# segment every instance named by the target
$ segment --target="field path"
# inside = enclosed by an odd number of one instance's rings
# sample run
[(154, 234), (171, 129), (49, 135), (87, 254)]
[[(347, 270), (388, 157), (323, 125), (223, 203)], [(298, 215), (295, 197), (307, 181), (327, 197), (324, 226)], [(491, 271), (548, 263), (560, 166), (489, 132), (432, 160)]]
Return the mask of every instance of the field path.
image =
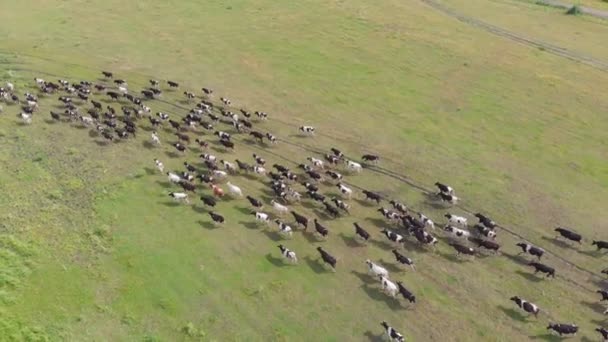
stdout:
[[(608, 62), (579, 53), (568, 50), (552, 44), (520, 35), (477, 19), (460, 14), (438, 2), (433, 0), (420, 0), (425, 4), (446, 15), (454, 18), (469, 25), (477, 27), (488, 32), (511, 40), (519, 43), (537, 48), (557, 56), (588, 65), (601, 71), (608, 72)], [(591, 10), (595, 12), (602, 13), (608, 20), (608, 12), (586, 8), (585, 11)], [(552, 0), (548, 0), (557, 4), (560, 2)]]
[[(608, 11), (600, 10), (589, 7), (583, 6), (578, 6), (582, 13), (588, 15), (603, 19), (608, 19)], [(574, 4), (568, 3), (556, 0), (539, 0), (535, 3), (554, 7), (556, 8), (569, 9), (574, 6)]]

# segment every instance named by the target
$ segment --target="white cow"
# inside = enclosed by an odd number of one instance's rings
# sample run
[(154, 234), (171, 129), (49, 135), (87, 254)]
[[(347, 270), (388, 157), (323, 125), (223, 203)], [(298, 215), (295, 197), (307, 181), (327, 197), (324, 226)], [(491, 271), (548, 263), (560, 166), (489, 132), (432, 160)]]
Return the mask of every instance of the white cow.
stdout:
[(338, 187), (340, 191), (345, 197), (350, 198), (353, 192), (354, 191), (350, 188), (346, 186), (341, 183), (338, 183), (337, 186)]
[(307, 160), (311, 162), (313, 166), (322, 169), (324, 169), (324, 164), (323, 160), (312, 157), (308, 157)]
[(177, 192), (172, 192), (168, 194), (171, 197), (175, 200), (179, 202), (182, 202), (189, 203), (188, 195), (187, 193)]
[(355, 172), (359, 173), (362, 169), (362, 165), (353, 161), (347, 160), (345, 162), (348, 169)]
[(255, 216), (256, 220), (267, 224), (270, 222), (270, 218), (269, 215), (263, 212), (256, 212), (252, 214), (256, 215)]
[(453, 226), (447, 225), (444, 227), (444, 231), (448, 232), (449, 233), (455, 237), (461, 238), (468, 239), (470, 235), (470, 232), (466, 230), (457, 228)]
[(419, 217), (425, 226), (426, 227), (430, 228), (434, 230), (435, 228), (434, 222), (423, 214), (422, 213), (418, 213)]
[(447, 213), (443, 216), (446, 217), (448, 219), (448, 223), (453, 225), (458, 226), (465, 228), (467, 227), (467, 218), (461, 216), (453, 215), (449, 213)]
[(272, 199), (271, 204), (276, 212), (277, 211), (279, 215), (281, 215), (285, 214), (289, 211), (288, 207), (285, 206), (273, 200)]
[(178, 175), (174, 173), (170, 172), (167, 172), (167, 175), (170, 182), (175, 183), (180, 183), (182, 180), (182, 178)]
[(25, 124), (31, 124), (32, 120), (32, 114), (30, 114), (22, 112), (20, 115), (20, 116), (22, 120)]
[(164, 164), (160, 161), (158, 159), (154, 159), (155, 164), (158, 170), (162, 173), (164, 173)]
[(227, 182), (226, 184), (230, 193), (239, 197), (242, 197), (243, 195), (241, 188), (237, 186), (232, 184), (231, 182)]
[(291, 238), (293, 233), (293, 229), (288, 225), (278, 219), (275, 221), (279, 227), (279, 233), (288, 237)]
[(370, 260), (368, 258), (365, 262), (368, 266), (368, 273), (372, 275), (373, 276), (380, 276), (388, 278), (389, 274), (389, 273), (385, 268), (374, 263)]
[(392, 297), (396, 296), (398, 292), (398, 288), (396, 284), (390, 281), (387, 277), (381, 276), (379, 276), (381, 282), (382, 288), (384, 292)]
[(156, 145), (160, 145), (161, 143), (161, 142), (156, 131), (155, 131), (153, 132), (152, 132), (151, 136), (152, 142)]

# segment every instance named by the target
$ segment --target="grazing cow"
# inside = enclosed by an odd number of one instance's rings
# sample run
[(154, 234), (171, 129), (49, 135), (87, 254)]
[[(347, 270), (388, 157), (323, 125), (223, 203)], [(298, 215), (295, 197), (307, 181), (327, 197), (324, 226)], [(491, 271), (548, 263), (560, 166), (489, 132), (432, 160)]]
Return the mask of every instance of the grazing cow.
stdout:
[(254, 215), (257, 221), (263, 222), (264, 223), (269, 224), (270, 220), (270, 216), (268, 214), (261, 212), (253, 212), (252, 215)]
[(460, 256), (462, 254), (474, 256), (475, 255), (475, 251), (474, 249), (463, 245), (458, 243), (450, 243), (450, 247), (451, 246), (456, 250), (457, 254), (457, 256)]
[(389, 274), (389, 272), (383, 267), (372, 262), (372, 261), (368, 259), (364, 261), (367, 264), (368, 268), (368, 274), (369, 274), (375, 277), (378, 276), (384, 277), (388, 278)]
[(237, 186), (232, 184), (231, 182), (227, 182), (226, 185), (228, 186), (229, 192), (233, 195), (240, 197), (243, 197), (243, 194), (241, 188)]
[(254, 198), (251, 196), (247, 195), (246, 198), (250, 203), (253, 207), (257, 208), (261, 208), (263, 207), (263, 203), (259, 200)]
[(580, 244), (582, 239), (581, 235), (573, 231), (566, 228), (559, 227), (555, 229), (555, 231), (565, 238), (569, 240), (577, 242)]
[(478, 234), (486, 237), (491, 239), (495, 239), (496, 235), (496, 232), (491, 229), (486, 227), (482, 225), (476, 224), (474, 227), (478, 233)]
[(223, 224), (225, 221), (224, 217), (222, 215), (218, 214), (213, 211), (210, 211), (209, 214), (211, 218), (214, 222), (214, 223), (219, 224)]
[(536, 274), (539, 272), (547, 274), (547, 277), (551, 277), (555, 278), (555, 269), (551, 267), (541, 263), (537, 262), (532, 262), (528, 263), (528, 266), (531, 266), (535, 268), (534, 274)]
[(357, 173), (361, 172), (362, 168), (361, 164), (349, 160), (345, 160), (345, 163), (348, 170), (353, 171)]
[(434, 185), (439, 189), (439, 193), (443, 193), (449, 195), (454, 195), (454, 191), (453, 188), (447, 185), (443, 184), (439, 182), (436, 182)]
[(293, 216), (297, 224), (298, 225), (303, 226), (306, 231), (308, 224), (308, 218), (294, 211), (290, 211)]
[(182, 202), (189, 203), (188, 194), (186, 193), (176, 192), (173, 192), (169, 193), (169, 196), (173, 198), (174, 200)]
[(182, 178), (178, 175), (174, 173), (170, 172), (165, 173), (167, 174), (169, 181), (173, 183), (177, 183), (181, 182)]
[(378, 155), (368, 154), (364, 154), (361, 159), (366, 162), (370, 162), (374, 164), (376, 164), (379, 162), (380, 158)]
[(401, 243), (404, 241), (404, 237), (387, 229), (383, 229), (381, 232), (391, 241), (397, 243)]
[(379, 277), (381, 284), (383, 292), (384, 292), (394, 298), (397, 295), (398, 291), (398, 286), (394, 283), (388, 279), (388, 277), (383, 276), (379, 275), (378, 277)]
[(305, 134), (310, 135), (314, 135), (315, 131), (315, 128), (311, 126), (300, 126), (299, 129), (299, 131)]
[(151, 134), (151, 138), (154, 145), (161, 145), (161, 142), (156, 131), (153, 131)]
[(289, 211), (288, 207), (285, 206), (273, 200), (272, 199), (271, 204), (276, 212), (280, 215), (283, 215)]
[(295, 264), (298, 262), (297, 258), (296, 253), (288, 249), (282, 245), (278, 245), (278, 246), (281, 251), (282, 256), (289, 261), (294, 264)]
[(341, 183), (339, 183), (336, 185), (340, 191), (345, 197), (350, 198), (353, 192), (354, 191), (350, 188)]
[(113, 73), (112, 72), (102, 71), (103, 76), (106, 78), (111, 78), (113, 77)]
[(178, 151), (182, 153), (186, 150), (186, 146), (185, 146), (178, 142), (175, 143), (171, 145)]
[(476, 213), (474, 216), (478, 218), (480, 223), (487, 227), (491, 229), (494, 229), (497, 225), (493, 220), (486, 216), (480, 213)]
[(218, 186), (214, 184), (212, 184), (210, 185), (212, 189), (215, 196), (218, 197), (223, 197), (224, 195), (224, 191)]
[(471, 238), (473, 239), (469, 239), (474, 243), (475, 243), (480, 247), (496, 252), (500, 249), (500, 245), (494, 241), (490, 241), (478, 238)]
[(264, 140), (265, 135), (259, 132), (255, 131), (251, 131), (249, 134), (249, 135), (254, 137), (254, 138), (259, 140), (260, 143), (263, 143), (263, 138)]
[(453, 236), (458, 238), (462, 238), (467, 239), (470, 235), (469, 231), (462, 229), (457, 228), (452, 226), (446, 225), (444, 228), (444, 230)]
[(574, 324), (560, 324), (550, 323), (547, 327), (548, 330), (552, 330), (554, 332), (558, 333), (560, 337), (563, 335), (575, 335), (578, 331), (578, 326)]
[(155, 164), (158, 170), (162, 173), (164, 173), (164, 164), (160, 161), (158, 159), (154, 159)]
[(338, 208), (346, 212), (347, 213), (351, 213), (349, 212), (350, 208), (350, 205), (341, 200), (336, 198), (333, 198), (331, 199)]
[(287, 236), (287, 237), (291, 238), (293, 233), (293, 229), (291, 227), (280, 220), (276, 218), (275, 222), (279, 227), (279, 232), (283, 235)]
[(380, 324), (384, 327), (386, 335), (390, 341), (395, 342), (405, 342), (405, 339), (402, 334), (398, 332), (393, 328), (389, 326), (387, 322), (384, 321)]
[(407, 213), (408, 209), (406, 205), (402, 203), (398, 202), (394, 200), (390, 200), (389, 202), (393, 207), (395, 209), (399, 211), (404, 214)]
[(408, 265), (409, 266), (415, 271), (415, 267), (414, 262), (413, 260), (401, 254), (395, 249), (393, 249), (392, 252), (394, 255), (396, 259), (396, 261), (404, 265)]
[(604, 342), (608, 341), (608, 330), (602, 327), (599, 327), (594, 330), (598, 332), (602, 335)]
[(520, 298), (521, 297), (515, 296), (510, 298), (511, 301), (515, 302), (517, 306), (526, 312), (532, 314), (536, 317), (537, 317), (540, 310), (538, 306), (537, 305)]
[(451, 213), (447, 213), (443, 216), (446, 217), (448, 219), (448, 223), (453, 225), (462, 227), (466, 228), (467, 226), (467, 220), (465, 217), (449, 214)]
[(335, 218), (339, 216), (340, 214), (337, 208), (333, 206), (329, 203), (325, 202), (323, 202), (325, 209), (331, 216)]
[(535, 246), (531, 244), (525, 243), (518, 243), (515, 245), (519, 247), (523, 250), (517, 255), (521, 255), (523, 253), (527, 253), (535, 256), (540, 260), (544, 253), (544, 249)]
[(594, 240), (593, 239), (592, 245), (594, 245), (596, 246), (598, 251), (602, 249), (608, 249), (608, 241)]
[(356, 222), (353, 224), (355, 228), (355, 234), (357, 238), (364, 241), (365, 242), (369, 240), (370, 236), (370, 234)]
[(368, 200), (376, 201), (379, 204), (381, 201), (381, 197), (379, 194), (366, 190), (362, 190), (362, 193), (366, 196), (364, 197)]
[(329, 230), (324, 226), (320, 223), (319, 223), (317, 219), (315, 217), (314, 221), (316, 233), (317, 233), (320, 235), (324, 238), (326, 238), (329, 232)]
[(215, 199), (213, 197), (204, 195), (200, 197), (201, 201), (206, 205), (214, 208), (217, 203)]
[(277, 139), (274, 135), (270, 133), (266, 133), (266, 138), (273, 144), (277, 143), (278, 140)]
[(331, 266), (333, 272), (335, 272), (336, 271), (337, 259), (321, 247), (317, 247), (317, 248), (324, 263), (329, 265), (330, 266)]

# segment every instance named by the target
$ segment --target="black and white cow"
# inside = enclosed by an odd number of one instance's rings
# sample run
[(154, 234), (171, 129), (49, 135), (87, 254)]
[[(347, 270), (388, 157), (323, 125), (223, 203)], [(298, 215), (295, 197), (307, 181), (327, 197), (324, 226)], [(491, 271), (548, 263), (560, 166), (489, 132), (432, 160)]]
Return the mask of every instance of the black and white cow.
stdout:
[(404, 237), (401, 235), (393, 232), (387, 229), (383, 229), (381, 232), (391, 241), (397, 243), (401, 243), (404, 241)]
[(385, 330), (385, 332), (389, 340), (393, 342), (405, 342), (405, 339), (402, 334), (395, 330), (393, 327), (389, 326), (387, 322), (383, 321), (381, 324)]
[(599, 327), (594, 330), (598, 332), (601, 334), (604, 341), (604, 342), (608, 341), (608, 330), (602, 327)]
[(300, 126), (299, 129), (299, 131), (305, 134), (310, 135), (314, 135), (315, 131), (315, 128), (312, 126)]
[(278, 247), (280, 250), (283, 257), (290, 262), (294, 264), (296, 264), (298, 261), (296, 254), (296, 253), (288, 249), (284, 246), (281, 244), (282, 245), (278, 245)]
[(366, 162), (370, 162), (376, 164), (379, 162), (380, 158), (378, 155), (370, 154), (364, 154), (361, 159)]
[(523, 253), (527, 253), (531, 255), (535, 256), (540, 260), (544, 253), (544, 249), (535, 246), (531, 244), (525, 243), (518, 243), (515, 245), (519, 247), (523, 250), (517, 255), (519, 255)]
[(405, 256), (400, 253), (395, 249), (393, 249), (392, 252), (393, 253), (395, 257), (397, 262), (401, 263), (401, 264), (410, 266), (413, 269), (411, 270), (415, 270), (415, 265), (413, 260)]
[(514, 296), (509, 299), (514, 302), (515, 302), (517, 306), (526, 312), (532, 314), (536, 317), (537, 317), (540, 311), (539, 307), (535, 304), (527, 301), (517, 296)]
[(480, 213), (476, 213), (474, 216), (478, 218), (480, 223), (487, 227), (491, 229), (494, 229), (497, 225), (493, 220), (486, 216)]
[(457, 243), (450, 243), (450, 247), (451, 246), (456, 250), (457, 254), (457, 256), (460, 256), (460, 254), (470, 255), (473, 256), (475, 255), (475, 251), (473, 248)]
[(602, 297), (603, 298), (599, 301), (604, 301), (608, 300), (608, 290), (597, 290), (596, 293), (600, 294)]
[(551, 330), (559, 334), (559, 336), (566, 335), (575, 335), (578, 331), (578, 326), (574, 324), (564, 324), (550, 323), (547, 327), (548, 330)]

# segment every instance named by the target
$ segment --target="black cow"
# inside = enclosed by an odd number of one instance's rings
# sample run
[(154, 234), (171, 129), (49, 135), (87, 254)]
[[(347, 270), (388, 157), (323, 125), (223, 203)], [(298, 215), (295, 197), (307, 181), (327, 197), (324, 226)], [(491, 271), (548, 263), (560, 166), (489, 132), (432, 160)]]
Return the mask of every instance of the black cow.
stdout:
[(263, 207), (263, 203), (259, 200), (254, 198), (251, 196), (247, 195), (246, 197), (247, 199), (253, 207), (257, 208), (261, 208)]
[(103, 74), (105, 78), (111, 78), (113, 77), (113, 73), (112, 72), (102, 71), (102, 75)]
[(57, 121), (60, 121), (61, 118), (61, 114), (51, 111), (50, 110), (50, 114), (53, 119)]
[(362, 156), (362, 160), (366, 162), (371, 162), (375, 164), (376, 164), (379, 162), (380, 158), (378, 155), (368, 154), (366, 154)]
[(311, 190), (307, 191), (307, 193), (312, 199), (318, 202), (323, 202), (325, 205), (325, 201), (326, 197), (323, 195), (316, 192), (310, 191)]
[(324, 263), (325, 263), (331, 266), (332, 270), (335, 272), (336, 269), (337, 259), (333, 256), (327, 252), (321, 247), (316, 247), (319, 252)]
[(179, 133), (175, 133), (176, 137), (181, 141), (188, 143), (190, 142), (190, 137), (188, 135)]
[(260, 143), (263, 143), (263, 140), (265, 136), (264, 134), (256, 131), (250, 131), (252, 132), (248, 133), (256, 139), (258, 139)]
[(473, 248), (465, 246), (461, 244), (457, 243), (450, 243), (450, 247), (451, 245), (456, 251), (458, 257), (460, 254), (471, 255), (475, 255), (475, 251)]
[(474, 216), (478, 218), (480, 223), (487, 227), (491, 229), (494, 229), (497, 225), (493, 220), (486, 216), (480, 213), (476, 213)]
[(223, 224), (225, 220), (223, 216), (212, 211), (208, 213), (209, 214), (211, 218), (215, 223), (219, 224)]
[(334, 218), (339, 216), (339, 213), (338, 209), (329, 203), (325, 202), (322, 203), (325, 205), (326, 212), (327, 211), (331, 216), (335, 217)]
[(500, 245), (496, 242), (478, 238), (472, 238), (471, 241), (475, 243), (480, 247), (496, 252), (500, 249)]
[(405, 287), (401, 281), (397, 281), (397, 283), (399, 290), (400, 294), (411, 303), (415, 303), (416, 302), (416, 298), (414, 294)]
[(540, 260), (544, 253), (543, 249), (532, 245), (527, 243), (517, 243), (516, 245), (520, 247), (523, 250), (518, 255), (523, 253), (527, 253), (535, 256)]
[(370, 237), (370, 234), (356, 222), (354, 224), (353, 222), (355, 229), (355, 234), (361, 239), (365, 241), (368, 241)]
[(317, 192), (318, 190), (318, 186), (314, 184), (306, 182), (304, 182), (300, 183), (309, 191), (313, 192)]
[(168, 85), (172, 88), (178, 88), (179, 86), (180, 85), (176, 82), (171, 81), (167, 81)]
[(184, 190), (187, 191), (193, 192), (196, 190), (196, 186), (193, 184), (189, 182), (185, 181), (180, 181), (180, 183), (179, 183)]
[(411, 259), (405, 256), (400, 253), (395, 249), (393, 249), (392, 252), (398, 262), (404, 265), (407, 265), (411, 267), (413, 271), (415, 268), (414, 261)]
[(187, 162), (184, 162), (184, 165), (188, 171), (193, 173), (196, 172), (196, 168), (192, 165)]
[(363, 190), (362, 193), (367, 197), (365, 198), (374, 201), (375, 201), (379, 204), (381, 201), (381, 196), (378, 194), (367, 190)]
[(598, 327), (600, 328), (596, 328), (595, 331), (599, 332), (602, 336), (604, 340), (604, 341), (608, 341), (608, 330), (602, 327)]
[(174, 146), (178, 151), (183, 153), (186, 149), (186, 146), (183, 145), (179, 143), (175, 143), (171, 145)]
[(597, 249), (598, 251), (602, 249), (608, 249), (608, 241), (594, 240), (591, 244), (597, 246)]
[(602, 299), (599, 301), (604, 301), (608, 300), (608, 290), (599, 290), (595, 292), (598, 293), (602, 296)]
[(314, 220), (315, 228), (316, 232), (325, 238), (326, 238), (329, 232), (329, 230), (324, 226), (321, 223), (320, 224), (316, 218)]
[(297, 225), (303, 226), (306, 231), (308, 224), (308, 218), (302, 215), (295, 212), (296, 211), (291, 211), (291, 213), (296, 221)]
[(558, 333), (560, 335), (558, 336), (567, 335), (574, 335), (578, 332), (578, 328), (579, 327), (574, 324), (562, 324), (550, 323), (547, 327), (548, 330), (552, 330)]
[(215, 207), (216, 203), (217, 203), (215, 199), (211, 196), (207, 196), (205, 195), (200, 197), (204, 204), (208, 206)]
[(219, 140), (219, 141), (221, 145), (223, 145), (226, 149), (230, 149), (234, 150), (234, 146), (235, 146), (233, 142), (228, 140), (222, 139)]
[(557, 232), (566, 239), (577, 242), (580, 244), (582, 239), (581, 235), (569, 229), (561, 227), (558, 227), (554, 230)]
[(555, 269), (551, 267), (541, 263), (535, 262), (531, 262), (527, 265), (535, 268), (535, 270), (534, 274), (535, 274), (539, 272), (547, 274), (547, 277), (551, 277), (555, 278)]

